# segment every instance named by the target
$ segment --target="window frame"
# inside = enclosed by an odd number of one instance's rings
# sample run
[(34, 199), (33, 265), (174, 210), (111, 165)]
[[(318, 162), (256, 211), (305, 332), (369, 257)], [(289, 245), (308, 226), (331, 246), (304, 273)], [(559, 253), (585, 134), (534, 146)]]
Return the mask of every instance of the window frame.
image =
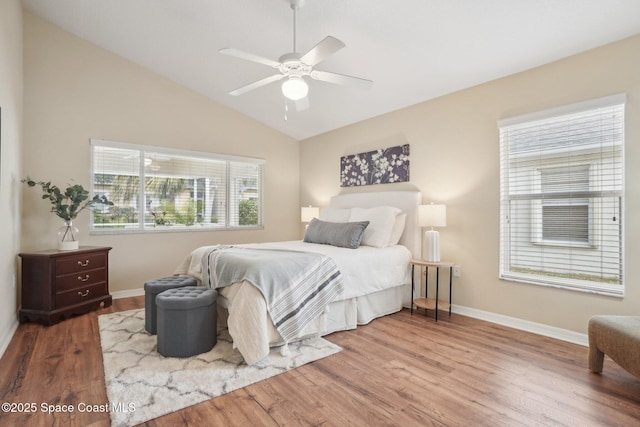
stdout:
[[(257, 230), (264, 229), (264, 178), (265, 160), (257, 158), (161, 147), (134, 144), (91, 138), (90, 142), (91, 170), (91, 190), (92, 194), (102, 193), (95, 188), (96, 181), (95, 176), (104, 173), (95, 170), (94, 152), (96, 147), (103, 147), (128, 150), (138, 152), (138, 175), (139, 187), (135, 203), (138, 207), (137, 222), (129, 223), (129, 227), (123, 228), (106, 228), (94, 223), (94, 215), (90, 215), (90, 234), (94, 235), (106, 234), (110, 235), (148, 233), (185, 232), (227, 231), (236, 230)], [(145, 204), (145, 176), (145, 155), (174, 156), (203, 160), (218, 161), (224, 163), (225, 186), (224, 191), (224, 224), (192, 225), (148, 226), (145, 218), (152, 209)], [(256, 197), (258, 201), (257, 224), (244, 225), (234, 224), (232, 220), (236, 216), (230, 213), (235, 203), (239, 203), (240, 199), (233, 196), (231, 187), (233, 180), (233, 165), (249, 165), (258, 167)], [(196, 182), (203, 178), (195, 177), (189, 178)], [(194, 199), (197, 204), (198, 196), (194, 194)]]
[[(625, 245), (624, 241), (625, 117), (626, 94), (619, 94), (497, 121), (500, 137), (500, 245), (499, 279), (511, 281), (623, 298), (625, 292), (624, 269)], [(619, 109), (622, 115), (613, 122), (621, 126), (602, 134), (619, 138), (594, 140), (593, 136), (601, 137), (597, 130), (565, 141), (577, 142), (575, 147), (566, 148), (546, 142), (541, 138), (538, 143), (526, 136), (512, 141), (509, 133), (521, 126), (527, 131), (544, 132), (543, 126), (551, 124), (555, 120), (564, 120), (563, 116), (575, 115), (574, 126), (602, 108)], [(559, 202), (564, 199), (585, 200), (588, 207), (588, 230), (589, 242), (555, 241), (542, 239), (542, 207), (545, 201)], [(537, 168), (561, 168), (565, 166), (553, 157), (562, 153), (579, 152), (582, 160), (572, 161), (566, 166), (581, 167), (588, 166), (588, 189), (571, 188), (550, 193), (543, 192), (539, 175), (537, 193), (533, 181), (528, 192), (517, 179), (528, 168), (517, 164), (525, 164), (533, 151), (541, 158)], [(542, 257), (552, 255), (564, 248), (568, 251), (599, 251), (608, 255), (605, 251), (615, 248), (617, 262), (607, 265), (600, 264), (600, 282), (584, 278), (593, 274), (587, 269), (580, 269), (581, 264), (568, 261), (561, 266), (569, 272), (554, 277), (553, 268), (542, 267), (538, 271), (519, 267), (520, 260), (530, 260), (533, 265)], [(523, 219), (527, 214), (514, 204), (530, 199), (529, 212), (529, 243), (544, 251), (544, 247), (549, 247), (548, 253), (529, 252), (523, 244), (522, 236), (515, 233), (522, 233)], [(609, 233), (612, 226), (605, 219), (603, 211), (606, 203), (607, 213), (613, 212), (612, 222), (617, 228), (617, 240), (610, 240), (605, 248), (605, 229)], [(613, 178), (614, 189), (599, 187), (600, 182), (593, 177), (604, 173), (604, 178)], [(591, 158), (591, 148), (611, 148), (611, 155)], [(603, 270), (617, 267), (617, 283), (612, 283)], [(597, 160), (610, 162), (611, 171), (604, 172), (604, 165)], [(510, 145), (519, 143), (521, 147), (513, 149)], [(540, 221), (537, 231), (534, 216)]]

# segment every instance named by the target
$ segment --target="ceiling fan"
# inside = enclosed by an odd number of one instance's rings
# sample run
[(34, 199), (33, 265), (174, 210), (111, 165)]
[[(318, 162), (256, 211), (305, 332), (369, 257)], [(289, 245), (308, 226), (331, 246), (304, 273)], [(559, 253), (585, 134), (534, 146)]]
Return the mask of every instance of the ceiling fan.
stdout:
[(296, 10), (303, 6), (305, 0), (287, 0), (293, 12), (293, 52), (284, 54), (276, 61), (232, 48), (226, 48), (219, 50), (220, 53), (269, 66), (276, 69), (278, 73), (241, 87), (229, 92), (230, 95), (237, 96), (279, 80), (286, 79), (282, 85), (282, 91), (284, 96), (289, 99), (295, 101), (305, 98), (308, 93), (308, 85), (304, 78), (309, 77), (316, 80), (337, 84), (361, 88), (368, 88), (374, 83), (370, 80), (314, 69), (316, 65), (341, 49), (345, 47), (344, 43), (329, 35), (304, 54), (298, 53), (296, 49)]

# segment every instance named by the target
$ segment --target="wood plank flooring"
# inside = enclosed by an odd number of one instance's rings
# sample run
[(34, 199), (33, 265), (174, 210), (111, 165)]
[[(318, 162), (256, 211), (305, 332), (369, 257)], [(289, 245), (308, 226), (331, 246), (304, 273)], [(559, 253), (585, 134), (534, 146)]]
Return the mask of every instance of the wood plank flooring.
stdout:
[[(454, 314), (450, 318), (442, 311), (438, 323), (433, 322), (433, 311), (411, 314), (406, 310), (377, 320), (353, 331), (335, 333), (325, 338), (343, 347), (342, 352), (239, 390), (147, 422), (148, 426), (184, 425), (189, 426), (391, 426), (640, 426), (640, 381), (606, 358), (603, 375), (590, 373), (587, 368), (587, 348)], [(109, 413), (66, 412), (42, 413), (42, 405), (107, 405), (97, 320), (99, 314), (144, 307), (144, 297), (116, 299), (111, 307), (68, 319), (49, 328), (35, 324), (21, 324), (0, 362), (0, 401), (17, 405), (35, 403), (38, 409), (33, 413), (0, 413), (0, 426), (110, 426)]]

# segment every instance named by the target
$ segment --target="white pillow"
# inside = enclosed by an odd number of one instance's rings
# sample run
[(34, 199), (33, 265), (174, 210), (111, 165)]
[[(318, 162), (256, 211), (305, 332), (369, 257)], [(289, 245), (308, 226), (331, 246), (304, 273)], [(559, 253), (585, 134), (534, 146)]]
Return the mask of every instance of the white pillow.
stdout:
[(345, 208), (326, 207), (321, 210), (319, 217), (320, 220), (327, 222), (349, 222), (350, 215), (351, 213), (351, 209)]
[(401, 209), (388, 206), (383, 206), (368, 209), (358, 208), (352, 208), (349, 222), (364, 221), (369, 221), (369, 225), (364, 232), (361, 243), (363, 245), (377, 247), (381, 248), (386, 247), (389, 243), (394, 224), (397, 216), (403, 213)]
[(393, 246), (398, 244), (404, 230), (406, 221), (406, 216), (405, 212), (400, 214), (396, 215), (393, 227), (389, 239), (388, 246)]

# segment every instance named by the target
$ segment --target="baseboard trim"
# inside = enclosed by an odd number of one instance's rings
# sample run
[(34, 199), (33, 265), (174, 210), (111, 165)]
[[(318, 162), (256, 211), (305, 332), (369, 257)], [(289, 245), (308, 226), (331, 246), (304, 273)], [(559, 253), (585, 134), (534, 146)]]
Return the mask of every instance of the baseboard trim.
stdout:
[(118, 299), (130, 297), (134, 297), (144, 295), (144, 289), (132, 289), (134, 290), (129, 290), (112, 292), (111, 295), (113, 299)]
[(452, 305), (452, 312), (474, 318), (533, 333), (588, 347), (588, 335), (568, 330), (547, 325), (498, 314), (458, 305)]
[(17, 320), (17, 315), (4, 333), (0, 338), (0, 358), (3, 356), (11, 341), (17, 329), (19, 324)]
[[(539, 323), (528, 321), (521, 319), (458, 305), (452, 305), (452, 312), (474, 318), (533, 333), (588, 347), (588, 335)], [(144, 289), (132, 289), (134, 290), (116, 291), (111, 294), (114, 299), (133, 297), (144, 295)]]

